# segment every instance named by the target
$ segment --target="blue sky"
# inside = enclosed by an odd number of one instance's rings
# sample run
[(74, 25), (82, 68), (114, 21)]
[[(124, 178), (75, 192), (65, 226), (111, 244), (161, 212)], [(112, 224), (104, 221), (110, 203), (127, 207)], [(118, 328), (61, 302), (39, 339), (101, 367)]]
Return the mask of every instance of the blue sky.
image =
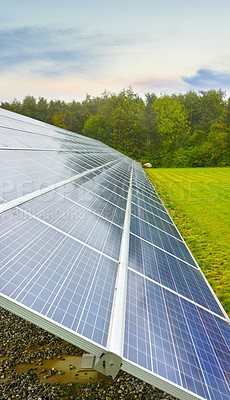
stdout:
[(194, 90), (222, 89), (230, 94), (230, 26), (229, 22), (230, 8), (230, 0), (117, 0), (113, 2), (102, 0), (10, 0), (1, 2), (0, 25), (0, 101), (9, 101), (14, 98), (21, 99), (27, 95), (43, 96), (49, 99), (84, 100), (86, 93), (93, 96), (100, 95), (104, 90), (117, 92), (130, 86), (141, 95), (147, 92), (164, 93), (176, 93)]

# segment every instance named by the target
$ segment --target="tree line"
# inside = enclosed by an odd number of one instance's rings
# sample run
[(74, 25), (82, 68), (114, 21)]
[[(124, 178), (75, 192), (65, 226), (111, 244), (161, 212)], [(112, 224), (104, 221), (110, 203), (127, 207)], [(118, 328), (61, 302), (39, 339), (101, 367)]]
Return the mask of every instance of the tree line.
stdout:
[(165, 94), (158, 96), (153, 93), (147, 93), (144, 100), (130, 88), (117, 93), (104, 92), (100, 97), (92, 97), (88, 95), (82, 102), (73, 101), (68, 103), (60, 100), (52, 100), (48, 102), (45, 98), (41, 97), (37, 99), (33, 96), (26, 96), (22, 102), (15, 99), (11, 102), (1, 102), (1, 107), (45, 122), (99, 140), (125, 154), (143, 163), (148, 161), (155, 167), (179, 167), (230, 166), (230, 98), (226, 99), (225, 92), (213, 90), (196, 92), (190, 91), (184, 94)]

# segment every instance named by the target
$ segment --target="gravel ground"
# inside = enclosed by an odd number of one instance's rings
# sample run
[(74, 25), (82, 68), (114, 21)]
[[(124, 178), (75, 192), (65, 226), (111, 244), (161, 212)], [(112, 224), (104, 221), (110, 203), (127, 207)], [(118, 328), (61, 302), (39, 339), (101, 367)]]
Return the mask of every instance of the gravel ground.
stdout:
[[(176, 400), (174, 397), (121, 371), (114, 380), (99, 375), (97, 382), (93, 383), (90, 382), (82, 384), (73, 382), (61, 383), (48, 383), (49, 379), (52, 379), (53, 375), (63, 375), (63, 371), (52, 368), (47, 371), (45, 368), (41, 367), (47, 360), (59, 360), (69, 356), (77, 356), (82, 355), (82, 351), (74, 346), (64, 341), (3, 309), (0, 309), (0, 400), (43, 400), (60, 399), (64, 400), (91, 399), (105, 400), (120, 399), (137, 399), (150, 400), (161, 399)], [(18, 372), (19, 367), (23, 365), (29, 365), (25, 372)], [(76, 370), (76, 377), (79, 375)], [(45, 378), (48, 382), (43, 382)], [(73, 368), (70, 364), (69, 369)], [(43, 381), (41, 379), (42, 374)]]

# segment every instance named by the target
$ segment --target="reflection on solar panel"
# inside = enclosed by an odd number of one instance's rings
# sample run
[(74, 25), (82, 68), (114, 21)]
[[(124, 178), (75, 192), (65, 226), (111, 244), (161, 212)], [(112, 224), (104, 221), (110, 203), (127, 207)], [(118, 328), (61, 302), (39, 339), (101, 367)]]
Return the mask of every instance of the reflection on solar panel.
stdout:
[(100, 142), (0, 109), (0, 239), (1, 243), (0, 254), (0, 305), (13, 312), (97, 356), (96, 369), (114, 377), (120, 368), (182, 399), (230, 400), (230, 327), (228, 318), (140, 165)]

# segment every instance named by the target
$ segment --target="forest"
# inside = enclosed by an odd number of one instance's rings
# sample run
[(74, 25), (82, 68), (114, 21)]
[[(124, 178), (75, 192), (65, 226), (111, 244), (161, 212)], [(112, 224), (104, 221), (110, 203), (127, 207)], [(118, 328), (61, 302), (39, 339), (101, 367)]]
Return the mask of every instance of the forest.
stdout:
[(1, 102), (1, 107), (8, 110), (25, 115), (68, 130), (99, 140), (132, 158), (143, 163), (148, 161), (155, 167), (193, 167), (230, 166), (230, 100), (222, 90), (196, 91), (189, 91), (184, 94), (163, 94), (159, 96), (153, 93), (147, 93), (143, 99), (129, 87), (116, 94), (105, 91), (101, 96), (97, 97), (86, 96), (82, 102), (75, 101), (67, 102), (56, 100), (49, 101), (42, 97), (27, 96), (21, 101), (15, 99), (11, 102)]

